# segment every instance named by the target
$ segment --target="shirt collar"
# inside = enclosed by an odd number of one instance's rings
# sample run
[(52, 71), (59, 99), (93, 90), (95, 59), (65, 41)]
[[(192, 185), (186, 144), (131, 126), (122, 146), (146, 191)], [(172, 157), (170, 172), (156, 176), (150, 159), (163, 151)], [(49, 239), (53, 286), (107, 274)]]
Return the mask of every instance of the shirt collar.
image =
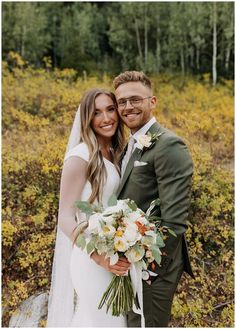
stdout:
[(145, 125), (132, 135), (132, 136), (137, 142), (137, 138), (141, 135), (145, 135), (150, 128), (156, 121), (155, 117), (152, 117)]

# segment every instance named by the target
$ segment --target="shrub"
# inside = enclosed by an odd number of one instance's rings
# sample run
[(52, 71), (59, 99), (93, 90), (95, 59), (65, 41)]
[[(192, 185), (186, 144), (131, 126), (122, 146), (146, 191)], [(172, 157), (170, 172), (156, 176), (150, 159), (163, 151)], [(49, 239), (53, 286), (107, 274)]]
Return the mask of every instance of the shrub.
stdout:
[[(84, 91), (99, 85), (110, 90), (111, 78), (105, 76), (101, 79), (81, 77), (76, 71), (67, 69), (50, 71), (50, 64), (45, 70), (31, 68), (17, 55), (11, 54), (13, 60), (11, 64), (3, 62), (3, 104), (2, 193), (2, 253), (3, 287), (2, 294), (4, 311), (2, 324), (7, 327), (9, 318), (23, 300), (35, 293), (49, 289), (57, 217), (60, 177), (66, 144), (74, 115)], [(221, 85), (213, 89), (204, 78), (200, 83), (197, 79), (162, 75), (152, 78), (155, 86), (155, 92), (158, 96), (158, 108), (154, 113), (161, 123), (183, 137), (190, 149), (194, 161), (195, 169), (192, 192), (192, 201), (189, 218), (189, 228), (186, 233), (196, 279), (194, 280), (184, 275), (174, 299), (172, 314), (171, 325), (177, 327), (228, 327), (233, 326), (233, 202), (233, 175), (230, 169), (233, 156), (233, 85), (231, 81), (223, 81)], [(45, 320), (40, 325), (45, 326)]]

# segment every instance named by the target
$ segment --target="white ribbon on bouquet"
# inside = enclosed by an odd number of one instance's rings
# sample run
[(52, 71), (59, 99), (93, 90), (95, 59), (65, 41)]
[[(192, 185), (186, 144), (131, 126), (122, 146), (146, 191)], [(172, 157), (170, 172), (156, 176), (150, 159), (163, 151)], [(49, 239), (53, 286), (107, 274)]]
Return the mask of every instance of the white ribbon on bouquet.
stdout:
[(137, 262), (139, 263), (131, 264), (130, 275), (133, 289), (135, 297), (137, 293), (137, 295), (140, 308), (138, 308), (133, 302), (133, 309), (132, 307), (134, 313), (141, 315), (141, 327), (144, 328), (145, 326), (145, 319), (143, 309), (143, 297), (142, 278), (142, 264), (141, 262)]

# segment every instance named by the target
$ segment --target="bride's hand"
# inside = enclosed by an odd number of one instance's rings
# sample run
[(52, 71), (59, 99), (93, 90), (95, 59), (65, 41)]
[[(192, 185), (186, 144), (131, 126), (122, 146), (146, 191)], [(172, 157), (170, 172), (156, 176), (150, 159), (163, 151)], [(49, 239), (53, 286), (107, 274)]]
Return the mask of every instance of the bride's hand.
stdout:
[(108, 271), (116, 275), (120, 276), (127, 275), (127, 273), (130, 267), (130, 264), (126, 258), (124, 257), (119, 258), (118, 262), (114, 265), (110, 265), (109, 258), (107, 259), (106, 260), (104, 255), (100, 255), (95, 252), (94, 251), (90, 257), (96, 262), (96, 263), (104, 268)]

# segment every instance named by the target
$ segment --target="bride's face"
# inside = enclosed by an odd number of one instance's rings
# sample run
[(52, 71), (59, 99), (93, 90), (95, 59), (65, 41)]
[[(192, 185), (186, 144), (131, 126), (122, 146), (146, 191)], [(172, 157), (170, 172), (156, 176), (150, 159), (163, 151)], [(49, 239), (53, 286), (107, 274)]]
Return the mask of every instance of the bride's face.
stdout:
[(116, 107), (113, 101), (109, 96), (104, 94), (101, 94), (96, 97), (95, 102), (95, 110), (93, 118), (91, 122), (91, 126), (97, 136), (98, 137), (111, 138), (115, 133), (118, 126), (119, 120), (119, 119)]

